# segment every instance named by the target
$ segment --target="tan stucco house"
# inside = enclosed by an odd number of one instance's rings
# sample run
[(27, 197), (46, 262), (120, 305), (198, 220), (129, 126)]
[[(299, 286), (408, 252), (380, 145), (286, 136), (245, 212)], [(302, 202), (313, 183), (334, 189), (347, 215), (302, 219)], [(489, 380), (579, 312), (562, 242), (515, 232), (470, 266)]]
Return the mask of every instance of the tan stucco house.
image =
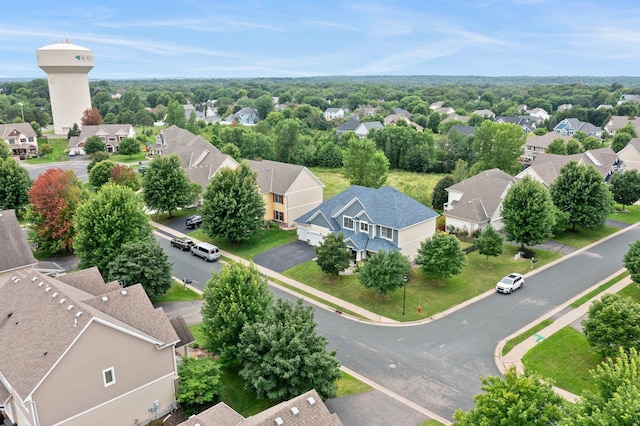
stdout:
[(0, 322), (0, 404), (6, 417), (21, 426), (52, 425), (122, 425), (144, 424), (169, 412), (175, 407), (174, 382), (177, 377), (176, 368), (175, 346), (179, 339), (163, 310), (154, 308), (140, 284), (124, 288), (117, 283), (104, 283), (96, 267), (53, 278), (35, 271), (19, 271), (14, 273), (0, 289), (3, 310)]
[(437, 213), (408, 196), (389, 186), (384, 186), (377, 189), (353, 185), (295, 220), (298, 239), (314, 246), (319, 245), (327, 234), (342, 232), (348, 247), (352, 250), (355, 260), (359, 261), (380, 250), (390, 251), (398, 250), (412, 260), (416, 257), (421, 242), (435, 234)]

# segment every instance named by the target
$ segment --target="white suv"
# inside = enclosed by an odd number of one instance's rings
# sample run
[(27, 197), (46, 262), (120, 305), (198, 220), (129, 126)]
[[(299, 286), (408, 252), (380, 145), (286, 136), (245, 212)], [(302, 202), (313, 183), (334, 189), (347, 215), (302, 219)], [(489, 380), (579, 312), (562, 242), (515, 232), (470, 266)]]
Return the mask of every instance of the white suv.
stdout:
[(518, 273), (511, 273), (503, 278), (496, 285), (496, 291), (501, 293), (508, 294), (517, 289), (524, 287), (524, 279), (522, 275)]

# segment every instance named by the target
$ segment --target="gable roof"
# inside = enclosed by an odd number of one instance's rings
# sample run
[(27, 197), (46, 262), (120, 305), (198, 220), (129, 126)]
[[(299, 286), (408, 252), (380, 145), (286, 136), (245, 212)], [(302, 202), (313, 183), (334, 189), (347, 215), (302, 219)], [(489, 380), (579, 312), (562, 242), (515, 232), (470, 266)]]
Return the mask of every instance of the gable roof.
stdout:
[(454, 130), (466, 136), (470, 136), (474, 134), (476, 128), (472, 126), (468, 126), (456, 124), (450, 128), (449, 133)]
[(0, 212), (0, 246), (0, 272), (9, 271), (37, 264), (38, 262), (35, 258), (15, 214), (15, 210), (4, 210)]
[(94, 320), (98, 320), (102, 323), (114, 325), (161, 347), (173, 344), (179, 340), (162, 309), (154, 309), (140, 284), (106, 293), (106, 301), (59, 280), (34, 271), (30, 272), (21, 271), (14, 274), (0, 290), (0, 297), (4, 311), (0, 324), (0, 371), (11, 386), (23, 399), (30, 395), (64, 353)]
[(86, 269), (81, 270), (68, 274), (63, 274), (56, 277), (56, 279), (69, 285), (85, 292), (90, 295), (96, 296), (122, 288), (118, 282), (116, 281), (105, 283), (97, 267), (91, 267)]
[(16, 131), (28, 137), (30, 136), (36, 138), (37, 136), (35, 131), (29, 123), (11, 123), (9, 124), (0, 124), (0, 138), (6, 141), (10, 136), (10, 135)]
[(396, 107), (395, 106), (392, 110), (394, 114), (402, 115), (406, 117), (406, 118), (410, 118), (411, 117), (411, 113), (408, 111), (404, 109)]
[(317, 181), (320, 186), (325, 187), (313, 173), (303, 166), (298, 165), (267, 160), (247, 160), (249, 167), (257, 173), (257, 180), (262, 193), (272, 193), (284, 195), (288, 193), (290, 188), (302, 173), (307, 172)]
[(602, 133), (602, 129), (592, 124), (587, 122), (583, 122), (576, 118), (566, 118), (556, 125), (553, 130), (556, 132), (562, 132), (565, 128), (570, 127), (575, 131), (582, 131), (589, 135), (597, 135)]
[(546, 148), (556, 139), (561, 139), (565, 141), (565, 143), (571, 139), (571, 137), (567, 135), (563, 135), (553, 132), (549, 132), (541, 136), (533, 134), (528, 136), (525, 142), (525, 145), (538, 147), (542, 148)]
[(363, 131), (368, 134), (368, 132), (375, 129), (375, 130), (379, 130), (384, 128), (383, 124), (377, 121), (373, 121), (369, 122), (361, 122), (355, 130), (355, 132), (359, 132), (358, 131), (362, 132)]
[(495, 118), (495, 122), (501, 122), (513, 124), (517, 125), (521, 127), (528, 132), (533, 132), (536, 127), (534, 121), (527, 116), (500, 116)]
[(355, 129), (359, 126), (360, 122), (358, 118), (355, 116), (351, 116), (348, 120), (336, 127), (336, 132), (339, 136), (342, 133), (349, 131), (355, 131)]
[(478, 223), (481, 223), (489, 221), (501, 204), (504, 195), (506, 191), (515, 181), (514, 177), (495, 167), (494, 169), (486, 170), (465, 180), (446, 188), (447, 191), (454, 191), (463, 193), (462, 197), (452, 205), (452, 209), (445, 212), (445, 216), (455, 217)]
[(603, 178), (606, 179), (612, 169), (619, 161), (616, 153), (609, 146), (572, 155), (565, 155), (542, 153), (538, 154), (529, 167), (518, 174), (516, 180), (533, 171), (542, 181), (548, 187), (553, 183), (560, 173), (561, 168), (567, 163), (572, 160), (587, 165), (591, 165), (595, 167)]
[(86, 139), (100, 132), (103, 132), (108, 135), (114, 135), (118, 134), (127, 135), (133, 132), (133, 126), (130, 124), (103, 124), (99, 125), (83, 125), (79, 137), (81, 141)]
[(632, 138), (628, 143), (623, 149), (630, 147), (634, 149), (639, 153), (640, 153), (640, 138)]
[[(178, 426), (271, 426), (281, 424), (288, 426), (343, 426), (337, 414), (329, 412), (316, 391), (313, 389), (287, 401), (282, 402), (250, 417), (244, 418), (224, 403), (220, 403), (190, 418)], [(282, 423), (277, 423), (278, 417)]]
[(353, 185), (295, 220), (298, 223), (304, 223), (318, 214), (322, 214), (330, 223), (332, 230), (341, 230), (341, 225), (335, 220), (335, 216), (348, 205), (356, 201), (361, 203), (366, 213), (374, 224), (400, 230), (438, 216), (437, 213), (410, 197), (389, 186), (383, 186), (377, 189)]
[(196, 341), (196, 340), (183, 317), (179, 315), (169, 319), (170, 322), (180, 341), (176, 343), (176, 348), (180, 348)]

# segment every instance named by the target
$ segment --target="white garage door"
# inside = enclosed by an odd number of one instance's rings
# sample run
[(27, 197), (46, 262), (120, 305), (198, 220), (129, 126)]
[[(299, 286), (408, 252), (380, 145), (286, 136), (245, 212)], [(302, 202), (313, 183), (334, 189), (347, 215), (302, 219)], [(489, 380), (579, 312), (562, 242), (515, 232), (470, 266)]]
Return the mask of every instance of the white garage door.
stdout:
[(316, 246), (320, 244), (323, 240), (323, 235), (319, 233), (313, 232), (308, 232), (307, 237), (308, 239), (308, 243), (313, 246)]

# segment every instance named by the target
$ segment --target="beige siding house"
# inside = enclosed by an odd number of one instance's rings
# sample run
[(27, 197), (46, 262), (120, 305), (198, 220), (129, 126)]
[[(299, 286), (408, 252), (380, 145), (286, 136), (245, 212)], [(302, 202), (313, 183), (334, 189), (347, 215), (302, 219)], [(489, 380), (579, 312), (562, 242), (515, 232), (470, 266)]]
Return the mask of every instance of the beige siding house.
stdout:
[(470, 233), (480, 229), (485, 229), (490, 223), (494, 229), (499, 230), (503, 228), (502, 217), (502, 202), (511, 187), (515, 182), (515, 178), (499, 169), (489, 169), (447, 188), (448, 198), (444, 211), (447, 229), (463, 230)]
[(0, 124), (0, 138), (6, 142), (12, 150), (13, 155), (28, 154), (34, 155), (38, 153), (37, 135), (35, 131), (29, 123), (13, 123), (9, 124)]
[(640, 172), (640, 138), (632, 138), (626, 146), (621, 150), (617, 154), (619, 158), (624, 165), (624, 169), (631, 169), (636, 170)]
[(0, 402), (9, 418), (20, 425), (108, 425), (145, 424), (175, 408), (174, 383), (176, 377), (175, 345), (180, 340), (163, 310), (154, 308), (140, 284), (124, 288), (115, 283), (105, 283), (95, 267), (75, 273), (52, 278), (34, 271), (16, 272), (0, 289), (0, 294), (6, 314), (0, 325)]
[(359, 261), (380, 250), (390, 251), (397, 250), (413, 260), (422, 241), (432, 236), (436, 230), (436, 219), (439, 215), (422, 204), (391, 187), (386, 186), (376, 189), (354, 185), (296, 219), (298, 239), (314, 246), (319, 245), (327, 234), (342, 232), (348, 247), (352, 250), (355, 260)]
[(571, 139), (571, 137), (566, 135), (561, 135), (554, 132), (550, 132), (540, 136), (533, 134), (529, 134), (526, 139), (524, 147), (524, 158), (529, 161), (531, 161), (535, 159), (537, 155), (546, 153), (550, 144), (556, 139), (561, 139), (565, 143)]
[(82, 127), (80, 135), (69, 139), (68, 148), (71, 151), (75, 151), (79, 154), (84, 154), (84, 145), (87, 139), (92, 136), (97, 136), (105, 143), (107, 152), (117, 152), (121, 141), (126, 138), (135, 138), (135, 130), (131, 124), (103, 124), (99, 125), (87, 125)]
[(247, 162), (250, 168), (256, 172), (259, 186), (265, 201), (266, 212), (265, 219), (275, 221), (290, 226), (295, 226), (294, 220), (305, 213), (321, 204), (323, 200), (323, 184), (313, 173), (303, 166), (265, 160), (258, 161), (250, 160)]

